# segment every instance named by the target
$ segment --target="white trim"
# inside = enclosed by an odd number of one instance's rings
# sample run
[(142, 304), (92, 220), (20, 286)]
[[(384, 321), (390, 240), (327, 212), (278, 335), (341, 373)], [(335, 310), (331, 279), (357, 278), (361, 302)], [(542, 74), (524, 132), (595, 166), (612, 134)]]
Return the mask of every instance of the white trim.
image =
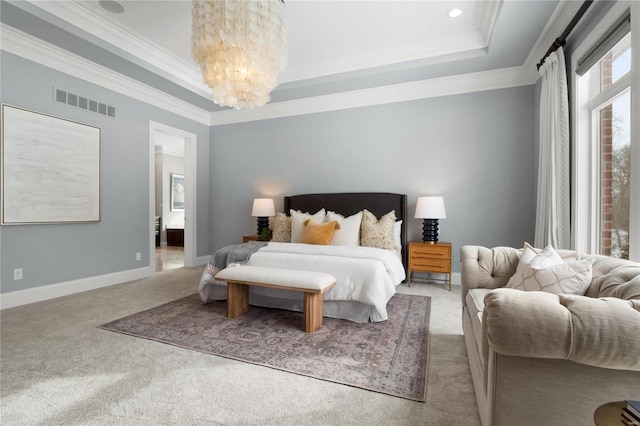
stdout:
[(178, 84), (206, 98), (211, 98), (211, 90), (203, 81), (199, 70), (193, 65), (186, 62), (181, 58), (151, 42), (139, 34), (124, 27), (116, 21), (99, 15), (87, 8), (84, 1), (56, 1), (26, 0), (31, 4), (114, 46), (121, 49), (135, 59), (152, 72), (162, 71), (165, 77)]
[[(637, 189), (640, 188), (640, 123), (636, 122), (631, 128), (631, 161), (635, 168), (632, 168), (631, 185), (632, 190), (630, 200), (630, 215), (629, 234), (630, 248), (629, 259), (640, 263), (640, 191)], [(631, 98), (631, 117), (640, 117), (640, 61), (637, 59), (640, 54), (640, 2), (634, 1), (631, 5), (631, 41), (632, 51), (636, 59), (632, 61)]]
[(89, 61), (79, 56), (8, 26), (0, 23), (0, 38), (2, 42), (0, 48), (5, 51), (103, 87), (192, 120), (202, 124), (209, 125), (209, 112), (159, 90)]
[(476, 2), (476, 8), (474, 16), (474, 24), (479, 30), (485, 42), (485, 46), (488, 46), (490, 40), (494, 29), (498, 14), (504, 0), (499, 0), (497, 1), (480, 1)]
[(346, 92), (269, 104), (261, 108), (250, 110), (227, 110), (211, 113), (210, 121), (213, 126), (261, 120), (362, 107), (422, 99), (481, 91), (530, 85), (534, 83), (521, 66), (452, 76)]
[(631, 73), (629, 72), (617, 80), (607, 88), (603, 91), (592, 98), (589, 102), (588, 106), (590, 110), (598, 109), (604, 106), (609, 103), (616, 98), (621, 94), (629, 90), (630, 86), (631, 77)]
[(522, 66), (433, 79), (328, 95), (270, 104), (260, 109), (238, 111), (230, 109), (211, 113), (130, 78), (95, 64), (87, 60), (7, 26), (0, 24), (2, 44), (1, 49), (57, 70), (166, 110), (208, 126), (252, 121), (361, 107), (480, 91), (534, 84), (536, 76), (533, 80)]
[[(138, 33), (123, 26), (115, 20), (101, 16), (88, 8), (80, 1), (44, 1), (26, 0), (31, 4), (114, 46), (146, 64), (148, 69), (165, 71), (172, 81), (207, 98), (211, 98), (211, 89), (204, 84), (199, 70), (195, 64), (188, 63), (174, 54), (154, 44)], [(323, 63), (299, 64), (296, 68), (290, 67), (280, 78), (281, 83), (318, 77), (396, 63), (464, 52), (487, 47), (503, 0), (476, 2), (474, 18), (475, 28), (469, 31), (418, 45), (404, 46), (399, 49), (394, 49), (387, 55), (375, 54), (365, 58), (360, 57), (354, 62), (355, 57), (349, 56)]]
[[(599, 157), (597, 144), (591, 137), (599, 132), (597, 128), (599, 120), (594, 119), (591, 107), (600, 106), (606, 101), (600, 96), (589, 104), (590, 97), (587, 77), (581, 77), (576, 75), (577, 62), (631, 6), (631, 27), (632, 51), (635, 55), (640, 49), (640, 8), (637, 2), (617, 1), (606, 15), (573, 52), (571, 60), (572, 90), (576, 95), (571, 107), (573, 119), (572, 130), (573, 166), (572, 185), (574, 189), (572, 199), (572, 247), (578, 251), (586, 253), (597, 253), (599, 248), (599, 170)], [(640, 126), (635, 122), (631, 122), (632, 173), (630, 209), (630, 260), (640, 261), (640, 224), (640, 191), (635, 190), (640, 184)], [(609, 101), (622, 90), (627, 89), (623, 85), (631, 83), (631, 118), (640, 117), (635, 111), (640, 110), (640, 68), (637, 61), (631, 61), (632, 67), (630, 75), (623, 77), (606, 91)]]
[[(155, 137), (158, 132), (167, 134), (184, 139), (185, 143), (185, 150), (184, 154), (185, 164), (185, 213), (184, 236), (184, 252), (185, 266), (196, 266), (197, 242), (197, 193), (196, 189), (197, 183), (197, 135), (193, 133), (152, 121), (149, 121), (149, 229), (150, 259), (155, 258), (155, 186)], [(155, 263), (151, 260), (151, 267), (153, 273), (155, 270)]]
[(539, 61), (545, 54), (554, 41), (564, 30), (573, 18), (582, 5), (582, 2), (574, 1), (560, 1), (557, 5), (542, 31), (528, 55), (523, 65), (534, 79), (535, 83), (539, 77), (536, 66)]
[(127, 282), (147, 277), (151, 275), (150, 267), (139, 268), (102, 275), (84, 278), (65, 282), (9, 292), (0, 294), (0, 309), (5, 309), (38, 302), (78, 293)]

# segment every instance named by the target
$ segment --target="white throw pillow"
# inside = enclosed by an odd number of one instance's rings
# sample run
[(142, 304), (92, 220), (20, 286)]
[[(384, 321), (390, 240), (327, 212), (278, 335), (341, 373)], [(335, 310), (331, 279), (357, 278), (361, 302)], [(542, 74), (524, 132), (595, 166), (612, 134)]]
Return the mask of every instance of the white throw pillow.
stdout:
[(515, 273), (509, 280), (505, 287), (512, 288), (516, 288), (516, 285), (520, 285), (524, 279), (525, 267), (531, 263), (531, 261), (536, 268), (542, 268), (557, 265), (563, 263), (563, 261), (554, 249), (550, 245), (541, 250), (536, 249), (525, 242), (522, 254), (521, 253), (518, 265)]
[(399, 220), (395, 222), (394, 229), (394, 241), (396, 245), (398, 250), (401, 250), (402, 246), (401, 237), (401, 226), (403, 222), (402, 220)]
[(324, 208), (312, 215), (308, 213), (303, 213), (297, 210), (290, 209), (291, 223), (291, 243), (303, 243), (304, 227), (304, 221), (307, 219), (312, 219), (314, 222), (321, 223), (325, 221), (325, 210)]
[(523, 268), (523, 281), (515, 285), (513, 288), (527, 291), (541, 291), (558, 294), (584, 295), (586, 292), (592, 280), (592, 264), (590, 260), (582, 260), (572, 262), (564, 263), (542, 268), (537, 268), (531, 264), (525, 264)]
[(359, 212), (351, 216), (345, 218), (343, 215), (330, 211), (328, 211), (326, 217), (327, 222), (336, 221), (341, 226), (335, 230), (330, 243), (332, 245), (359, 246), (360, 240), (360, 229), (363, 213)]

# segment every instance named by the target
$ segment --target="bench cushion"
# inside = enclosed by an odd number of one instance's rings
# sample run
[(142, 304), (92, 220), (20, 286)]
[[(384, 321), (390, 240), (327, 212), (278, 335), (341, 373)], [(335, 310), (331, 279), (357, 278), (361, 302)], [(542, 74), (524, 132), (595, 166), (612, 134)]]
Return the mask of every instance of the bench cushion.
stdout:
[(216, 280), (225, 281), (233, 281), (237, 282), (262, 284), (303, 291), (308, 290), (314, 292), (322, 292), (333, 285), (336, 280), (332, 275), (326, 273), (309, 271), (294, 270), (275, 268), (242, 265), (225, 268), (215, 275)]

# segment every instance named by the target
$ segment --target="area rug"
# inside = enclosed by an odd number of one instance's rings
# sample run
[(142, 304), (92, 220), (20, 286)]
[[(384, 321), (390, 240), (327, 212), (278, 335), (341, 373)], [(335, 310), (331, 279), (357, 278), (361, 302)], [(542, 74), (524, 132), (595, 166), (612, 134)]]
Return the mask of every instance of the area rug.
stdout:
[(216, 301), (203, 304), (199, 296), (195, 294), (100, 326), (105, 329), (224, 357), (417, 401), (424, 402), (426, 397), (426, 380), (428, 357), (430, 305), (430, 297), (396, 294), (387, 305), (389, 319), (383, 322), (362, 324), (325, 317), (323, 326), (312, 334), (302, 332), (302, 313), (251, 306), (248, 312), (239, 318), (226, 319), (226, 301)]

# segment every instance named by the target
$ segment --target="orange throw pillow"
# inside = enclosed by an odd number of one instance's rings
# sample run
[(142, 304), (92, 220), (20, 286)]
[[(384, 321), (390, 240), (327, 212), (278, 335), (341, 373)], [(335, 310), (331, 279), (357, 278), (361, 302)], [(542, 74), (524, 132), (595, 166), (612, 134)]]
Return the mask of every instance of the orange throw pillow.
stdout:
[(321, 245), (328, 245), (332, 238), (333, 234), (336, 229), (340, 229), (340, 226), (337, 221), (333, 221), (324, 223), (318, 223), (310, 219), (305, 219), (304, 224), (303, 243)]

